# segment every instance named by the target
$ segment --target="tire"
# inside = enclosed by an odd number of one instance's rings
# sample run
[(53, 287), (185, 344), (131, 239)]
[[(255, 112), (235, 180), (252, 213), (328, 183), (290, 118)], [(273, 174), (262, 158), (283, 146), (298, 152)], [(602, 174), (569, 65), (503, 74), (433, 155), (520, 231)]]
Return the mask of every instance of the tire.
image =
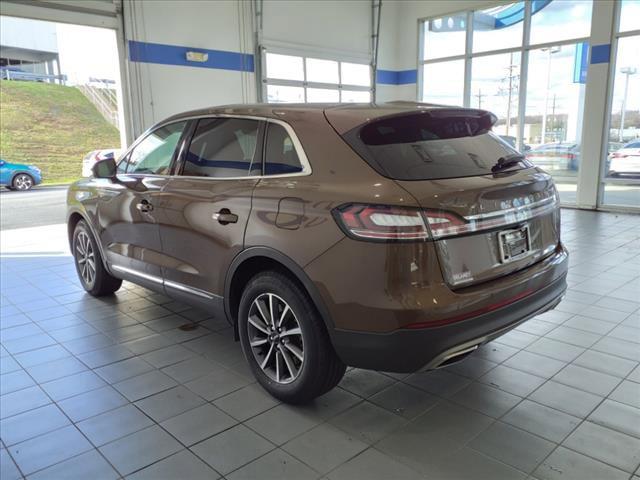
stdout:
[(87, 292), (93, 296), (97, 297), (114, 294), (122, 285), (122, 280), (114, 277), (106, 270), (95, 239), (86, 224), (84, 220), (80, 220), (77, 224), (74, 231), (72, 245), (72, 252), (78, 276), (83, 287)]
[[(244, 290), (240, 302), (238, 316), (238, 329), (243, 352), (256, 379), (272, 396), (286, 403), (295, 404), (304, 404), (334, 388), (343, 377), (346, 367), (337, 356), (331, 343), (323, 321), (309, 297), (297, 284), (284, 274), (274, 271), (268, 271), (257, 274), (249, 281)], [(272, 301), (277, 325), (282, 320), (280, 333), (270, 325), (269, 301)]]
[(12, 180), (12, 190), (25, 191), (30, 190), (33, 186), (35, 182), (32, 176), (25, 173), (21, 173), (14, 176)]

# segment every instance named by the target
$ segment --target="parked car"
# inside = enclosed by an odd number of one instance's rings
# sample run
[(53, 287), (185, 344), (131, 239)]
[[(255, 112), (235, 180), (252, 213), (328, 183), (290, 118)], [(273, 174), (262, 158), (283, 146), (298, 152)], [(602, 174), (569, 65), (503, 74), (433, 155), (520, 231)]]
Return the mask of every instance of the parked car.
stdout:
[(4, 186), (8, 189), (13, 190), (23, 191), (31, 189), (35, 185), (39, 185), (42, 181), (41, 170), (37, 167), (32, 165), (16, 164), (7, 162), (4, 160), (0, 159), (0, 185)]
[(82, 177), (88, 177), (92, 175), (92, 169), (94, 164), (99, 161), (110, 159), (117, 159), (121, 153), (121, 149), (104, 149), (100, 150), (95, 150), (90, 152), (83, 158), (82, 167)]
[(459, 360), (486, 343), (558, 304), (565, 292), (568, 254), (560, 241), (560, 210), (554, 181), (490, 131), (496, 117), (487, 111), (397, 102), (375, 106), (252, 105), (206, 109), (173, 116), (151, 128), (125, 152), (118, 163), (108, 160), (96, 163), (93, 177), (73, 183), (68, 192), (68, 234), (81, 285), (93, 296), (113, 294), (125, 279), (204, 309), (231, 322), (252, 371), (265, 390), (286, 403), (304, 403), (332, 389), (342, 377), (347, 366), (403, 373), (443, 367)]
[[(512, 147), (516, 149), (517, 149), (517, 138), (513, 136), (505, 135), (499, 135), (500, 138), (506, 142)], [(531, 148), (528, 144), (523, 144), (523, 151), (527, 152), (527, 151), (531, 150)]]
[(608, 176), (627, 176), (640, 177), (640, 140), (636, 140), (626, 144), (621, 148), (610, 154), (609, 161)]
[(553, 170), (578, 171), (580, 153), (579, 144), (568, 142), (566, 143), (554, 143), (541, 145), (530, 150), (526, 154), (526, 158), (532, 162), (536, 166), (548, 171)]

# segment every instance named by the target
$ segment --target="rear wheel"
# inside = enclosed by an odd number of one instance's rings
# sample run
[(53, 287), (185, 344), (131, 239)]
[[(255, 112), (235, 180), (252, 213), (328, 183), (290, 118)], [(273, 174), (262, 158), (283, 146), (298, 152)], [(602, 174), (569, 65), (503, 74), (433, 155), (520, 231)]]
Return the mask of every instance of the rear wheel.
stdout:
[(12, 189), (20, 191), (24, 191), (28, 190), (32, 188), (34, 184), (34, 180), (30, 175), (26, 174), (18, 174), (13, 178), (12, 185)]
[(336, 355), (322, 320), (306, 293), (287, 276), (275, 271), (259, 273), (249, 281), (242, 295), (238, 317), (240, 339), (244, 354), (257, 380), (270, 394), (286, 403), (299, 404), (308, 402), (332, 389), (342, 378), (346, 368)]
[(101, 255), (94, 238), (87, 226), (85, 222), (81, 219), (75, 227), (72, 244), (72, 251), (74, 258), (77, 272), (82, 285), (85, 290), (92, 295), (97, 297), (112, 294), (120, 288), (122, 280), (114, 277), (105, 269)]

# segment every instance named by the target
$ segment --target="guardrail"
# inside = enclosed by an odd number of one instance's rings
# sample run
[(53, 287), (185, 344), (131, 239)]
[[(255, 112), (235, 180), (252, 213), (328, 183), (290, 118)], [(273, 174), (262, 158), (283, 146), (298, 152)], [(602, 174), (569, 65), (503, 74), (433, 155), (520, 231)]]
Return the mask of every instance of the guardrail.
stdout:
[(115, 127), (119, 129), (119, 120), (117, 106), (117, 99), (114, 94), (115, 104), (109, 99), (108, 101), (105, 97), (104, 94), (99, 91), (104, 89), (92, 87), (88, 85), (78, 85), (77, 87), (94, 105), (105, 119)]
[(2, 69), (0, 72), (0, 78), (8, 80), (16, 80), (39, 81), (43, 82), (48, 81), (57, 81), (61, 84), (66, 83), (67, 79), (67, 75), (58, 75), (40, 74), (28, 72), (18, 71), (6, 69)]

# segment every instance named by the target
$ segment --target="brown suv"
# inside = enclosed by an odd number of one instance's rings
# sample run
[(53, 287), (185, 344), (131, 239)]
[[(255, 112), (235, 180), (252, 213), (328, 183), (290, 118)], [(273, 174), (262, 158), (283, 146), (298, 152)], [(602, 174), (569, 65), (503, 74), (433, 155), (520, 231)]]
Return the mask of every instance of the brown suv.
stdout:
[(557, 192), (549, 175), (533, 166), (512, 147), (490, 131), (496, 117), (487, 111), (400, 102), (378, 105), (244, 105), (201, 110), (174, 116), (151, 128), (133, 144), (117, 163), (109, 159), (94, 165), (94, 177), (77, 181), (68, 192), (68, 230), (78, 272), (86, 291), (96, 296), (114, 293), (125, 279), (202, 308), (231, 321), (256, 378), (273, 396), (290, 403), (305, 402), (335, 387), (348, 366), (398, 372), (444, 367), (559, 302), (566, 288), (567, 252), (560, 241), (560, 215)]

